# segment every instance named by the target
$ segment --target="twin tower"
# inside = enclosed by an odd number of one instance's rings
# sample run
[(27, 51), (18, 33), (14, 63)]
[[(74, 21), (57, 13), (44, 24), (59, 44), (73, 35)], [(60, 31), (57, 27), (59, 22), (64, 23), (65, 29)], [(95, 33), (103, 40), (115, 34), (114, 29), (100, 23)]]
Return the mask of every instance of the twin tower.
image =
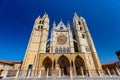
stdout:
[[(102, 71), (101, 65), (99, 61), (98, 57), (93, 41), (89, 31), (85, 20), (83, 17), (79, 17), (76, 12), (75, 14), (74, 12), (74, 16), (72, 24), (72, 30), (69, 23), (66, 26), (61, 20), (57, 26), (55, 22), (54, 21), (51, 32), (49, 32), (49, 27), (50, 27), (48, 14), (45, 13), (43, 17), (38, 17), (35, 21), (34, 25), (30, 38), (27, 48), (26, 52), (21, 69), (21, 71), (20, 75), (25, 76), (40, 76), (38, 77), (45, 76), (60, 76), (58, 77), (65, 76), (77, 76), (90, 75), (88, 76), (95, 75), (101, 75)], [(51, 34), (50, 38), (48, 40), (48, 35)]]

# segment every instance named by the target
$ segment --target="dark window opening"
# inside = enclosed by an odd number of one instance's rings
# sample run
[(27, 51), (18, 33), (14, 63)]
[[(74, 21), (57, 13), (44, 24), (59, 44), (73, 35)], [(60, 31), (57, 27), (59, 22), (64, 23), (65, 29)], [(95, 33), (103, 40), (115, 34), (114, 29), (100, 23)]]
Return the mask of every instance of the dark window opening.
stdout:
[(63, 49), (63, 53), (66, 53), (66, 49), (64, 47)]
[(38, 26), (38, 31), (40, 28), (40, 26)]
[(56, 63), (54, 58), (54, 60), (54, 67), (55, 69), (55, 65)]
[(40, 19), (39, 24), (41, 24), (41, 20)]
[(42, 24), (44, 24), (44, 21), (42, 21)]
[(43, 29), (43, 26), (41, 26), (41, 29)]
[(73, 61), (71, 59), (71, 64), (73, 68)]
[(67, 53), (70, 53), (70, 49), (68, 47), (67, 49)]
[(63, 30), (63, 27), (60, 27), (60, 30)]
[(55, 53), (58, 53), (59, 52), (57, 47), (55, 50)]
[(78, 21), (78, 24), (81, 25), (80, 21)]
[(78, 45), (75, 41), (74, 44), (75, 52), (79, 52), (78, 47)]
[(59, 53), (62, 53), (62, 48), (60, 46)]
[(85, 36), (86, 35), (82, 34), (82, 38), (85, 38)]
[(82, 27), (80, 27), (80, 30), (82, 30)]

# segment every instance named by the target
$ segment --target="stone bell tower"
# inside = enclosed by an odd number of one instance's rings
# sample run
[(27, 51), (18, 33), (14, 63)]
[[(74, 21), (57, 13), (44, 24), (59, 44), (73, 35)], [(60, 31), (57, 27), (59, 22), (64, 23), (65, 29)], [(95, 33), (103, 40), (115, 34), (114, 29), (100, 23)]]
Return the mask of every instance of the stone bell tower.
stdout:
[(95, 69), (98, 70), (96, 69), (102, 70), (101, 65), (99, 61), (98, 57), (94, 44), (91, 36), (86, 23), (85, 19), (82, 17), (79, 18), (77, 14), (77, 13), (74, 14), (73, 23), (73, 30), (74, 38), (77, 43), (76, 42), (77, 47), (77, 51), (81, 54), (84, 54), (86, 58), (86, 63), (89, 63), (87, 65), (88, 69), (91, 68), (91, 69)]
[(39, 52), (40, 53), (46, 53), (46, 47), (48, 35), (49, 25), (49, 18), (47, 14), (45, 13), (43, 17), (39, 17), (41, 16), (37, 17), (37, 19), (35, 21), (34, 25), (30, 38), (27, 48), (23, 63), (22, 68), (24, 70), (29, 70), (27, 69), (31, 67), (33, 70), (36, 66)]

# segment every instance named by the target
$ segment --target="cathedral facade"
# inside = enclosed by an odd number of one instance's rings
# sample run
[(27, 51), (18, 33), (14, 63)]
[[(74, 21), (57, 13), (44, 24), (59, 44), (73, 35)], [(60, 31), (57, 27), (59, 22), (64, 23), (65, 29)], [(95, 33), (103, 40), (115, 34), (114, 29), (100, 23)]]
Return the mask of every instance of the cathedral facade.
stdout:
[[(72, 24), (72, 28), (68, 22), (66, 26), (61, 20), (59, 23), (60, 24), (56, 24), (54, 20), (53, 24), (52, 29), (49, 33), (49, 27), (50, 27), (48, 14), (45, 13), (43, 17), (37, 17), (37, 19), (35, 21), (34, 25), (30, 38), (27, 48), (26, 52), (21, 69), (20, 75), (27, 76), (40, 76), (38, 77), (45, 76), (60, 76), (58, 77), (65, 76), (71, 76), (69, 77), (76, 76), (82, 76), (89, 75), (87, 76), (96, 75), (101, 75), (102, 71), (102, 69), (97, 53), (91, 36), (86, 23), (85, 19), (83, 17), (79, 17), (75, 12), (74, 15)], [(48, 35), (51, 34), (50, 38), (48, 40)]]

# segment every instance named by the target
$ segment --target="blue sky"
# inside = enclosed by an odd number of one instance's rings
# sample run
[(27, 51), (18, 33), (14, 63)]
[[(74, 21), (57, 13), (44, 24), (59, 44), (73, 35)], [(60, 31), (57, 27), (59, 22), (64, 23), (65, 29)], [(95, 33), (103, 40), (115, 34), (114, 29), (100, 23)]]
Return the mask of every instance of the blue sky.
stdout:
[(43, 16), (44, 13), (47, 12), (50, 18), (50, 27), (52, 27), (52, 24), (55, 19), (56, 23), (60, 23), (59, 22), (61, 18), (65, 24), (67, 24), (68, 20), (71, 24), (72, 22), (74, 12), (77, 12), (79, 16), (83, 16), (86, 20), (87, 24), (93, 38), (101, 63), (106, 63), (111, 62), (118, 61), (117, 56), (116, 58), (115, 52), (116, 50), (120, 50), (120, 0), (0, 0), (0, 59), (5, 60), (23, 60), (23, 59), (28, 42), (32, 28), (33, 28), (34, 22), (37, 16)]

